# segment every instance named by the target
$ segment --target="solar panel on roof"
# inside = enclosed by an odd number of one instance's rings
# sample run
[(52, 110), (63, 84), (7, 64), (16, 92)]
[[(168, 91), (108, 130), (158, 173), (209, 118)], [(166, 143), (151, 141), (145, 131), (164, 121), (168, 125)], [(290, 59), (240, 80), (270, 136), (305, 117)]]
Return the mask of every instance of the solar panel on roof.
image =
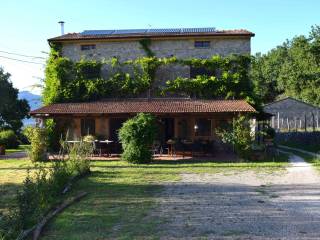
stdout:
[(139, 34), (144, 33), (148, 30), (146, 29), (124, 29), (122, 30), (115, 30), (113, 34)]
[(163, 28), (161, 29), (130, 29), (110, 30), (86, 30), (81, 33), (81, 35), (115, 35), (120, 34), (118, 35), (125, 34), (138, 34), (159, 33), (201, 33), (210, 32), (214, 32), (217, 30), (214, 28)]
[(115, 31), (113, 30), (86, 30), (82, 32), (81, 35), (110, 35)]

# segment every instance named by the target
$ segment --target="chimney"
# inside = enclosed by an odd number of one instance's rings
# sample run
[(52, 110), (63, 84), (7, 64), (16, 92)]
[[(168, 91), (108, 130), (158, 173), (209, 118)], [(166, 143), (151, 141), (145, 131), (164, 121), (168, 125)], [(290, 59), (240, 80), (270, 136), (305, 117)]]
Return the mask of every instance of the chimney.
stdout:
[(57, 22), (60, 24), (61, 28), (61, 35), (64, 35), (64, 23), (66, 22), (62, 21)]

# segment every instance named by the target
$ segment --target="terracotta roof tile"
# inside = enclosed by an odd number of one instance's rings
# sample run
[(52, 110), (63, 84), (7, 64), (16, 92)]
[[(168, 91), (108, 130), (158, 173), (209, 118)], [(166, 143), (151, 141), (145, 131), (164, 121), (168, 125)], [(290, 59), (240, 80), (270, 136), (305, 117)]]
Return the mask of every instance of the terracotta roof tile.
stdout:
[(255, 112), (254, 108), (244, 100), (203, 100), (181, 99), (160, 99), (133, 99), (109, 100), (96, 102), (74, 103), (64, 103), (54, 104), (37, 109), (30, 112), (31, 116), (47, 114), (51, 115), (74, 114), (108, 114), (131, 113), (135, 113), (144, 112), (157, 114), (170, 113), (211, 113), (234, 112)]

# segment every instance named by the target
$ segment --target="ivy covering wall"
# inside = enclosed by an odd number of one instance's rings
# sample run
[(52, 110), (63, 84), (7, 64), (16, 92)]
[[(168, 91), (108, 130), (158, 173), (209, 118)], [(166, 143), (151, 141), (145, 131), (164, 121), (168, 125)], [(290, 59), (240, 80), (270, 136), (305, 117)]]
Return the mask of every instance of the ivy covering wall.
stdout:
[[(257, 101), (254, 95), (249, 75), (250, 56), (239, 55), (235, 55), (227, 57), (214, 56), (209, 59), (178, 59), (174, 57), (168, 58), (157, 58), (153, 56), (146, 57), (124, 62), (120, 62), (115, 58), (103, 61), (83, 60), (78, 62), (74, 62), (67, 58), (60, 55), (61, 47), (57, 45), (52, 46), (45, 73), (45, 86), (43, 96), (43, 101), (45, 105), (60, 102), (70, 102), (93, 101), (106, 98), (133, 97), (140, 96), (153, 86), (157, 69), (161, 66), (171, 64), (177, 64), (187, 66), (191, 68), (200, 68), (205, 70), (205, 74), (196, 76), (193, 78), (179, 78), (167, 81), (164, 87), (156, 87), (155, 92), (160, 95), (165, 95), (171, 93), (200, 98), (211, 99), (245, 99), (252, 104), (256, 105)], [(102, 67), (107, 65), (108, 73), (106, 78), (102, 76)]]

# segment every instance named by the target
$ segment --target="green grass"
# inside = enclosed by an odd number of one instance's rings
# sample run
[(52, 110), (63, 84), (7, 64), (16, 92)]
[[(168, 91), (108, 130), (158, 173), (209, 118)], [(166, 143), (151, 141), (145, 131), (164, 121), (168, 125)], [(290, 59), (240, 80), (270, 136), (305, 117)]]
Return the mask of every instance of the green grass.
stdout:
[(19, 145), (19, 147), (15, 149), (6, 149), (6, 153), (11, 153), (22, 152), (27, 151), (30, 147), (30, 145)]
[[(79, 202), (71, 206), (52, 221), (46, 229), (42, 238), (47, 240), (52, 239), (66, 239), (70, 240), (77, 239), (159, 239), (154, 233), (158, 224), (164, 220), (156, 216), (152, 216), (152, 211), (156, 206), (157, 195), (162, 189), (165, 182), (179, 181), (181, 173), (231, 173), (237, 171), (245, 171), (249, 169), (260, 171), (276, 171), (287, 166), (287, 155), (282, 155), (277, 161), (257, 162), (248, 162), (236, 163), (199, 161), (197, 162), (181, 162), (167, 161), (155, 162), (151, 164), (135, 165), (120, 161), (96, 161), (92, 162), (92, 175), (79, 181), (74, 187), (71, 194), (81, 191), (86, 191), (90, 194)], [(31, 165), (30, 161), (24, 160), (0, 160), (0, 184), (2, 191), (0, 195), (0, 204), (1, 208), (5, 208), (9, 206), (13, 199), (16, 191), (20, 186), (26, 174), (27, 167)]]

